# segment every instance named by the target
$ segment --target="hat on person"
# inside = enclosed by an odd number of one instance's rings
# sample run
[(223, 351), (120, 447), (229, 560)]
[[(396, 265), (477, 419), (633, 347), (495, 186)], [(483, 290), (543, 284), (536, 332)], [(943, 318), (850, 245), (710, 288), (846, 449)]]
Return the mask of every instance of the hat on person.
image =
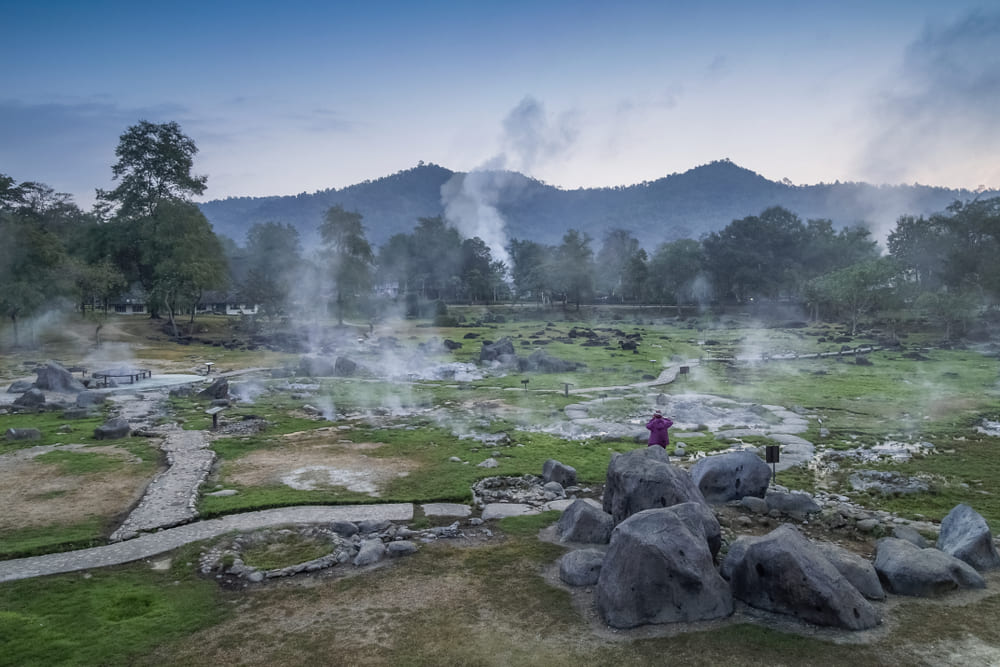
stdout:
[(654, 417), (662, 417), (662, 412), (659, 410), (655, 410), (654, 413)]

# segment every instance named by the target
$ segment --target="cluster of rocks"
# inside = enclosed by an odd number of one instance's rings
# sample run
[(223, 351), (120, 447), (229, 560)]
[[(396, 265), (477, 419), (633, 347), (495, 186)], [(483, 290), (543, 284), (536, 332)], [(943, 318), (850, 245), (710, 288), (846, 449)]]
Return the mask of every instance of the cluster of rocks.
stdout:
[[(352, 565), (357, 568), (373, 565), (385, 559), (406, 556), (417, 552), (420, 544), (432, 543), (440, 539), (460, 538), (466, 536), (457, 520), (449, 525), (416, 530), (387, 521), (366, 520), (357, 522), (336, 521), (324, 526), (301, 526), (297, 528), (269, 529), (239, 534), (204, 551), (199, 560), (200, 572), (205, 575), (214, 575), (221, 580), (241, 579), (254, 584), (270, 579), (317, 571), (339, 565)], [(308, 561), (274, 569), (261, 569), (245, 563), (244, 558), (246, 550), (290, 539), (314, 541), (329, 546), (328, 553)], [(469, 525), (482, 525), (482, 519), (471, 518)]]
[(551, 459), (543, 463), (542, 476), (526, 475), (518, 477), (499, 476), (484, 478), (476, 482), (472, 488), (474, 504), (481, 510), (484, 519), (496, 518), (521, 514), (527, 514), (554, 509), (564, 510), (569, 501), (576, 499), (577, 494), (591, 494), (591, 489), (577, 485), (577, 471), (572, 467)]
[[(985, 520), (966, 505), (959, 505), (943, 520), (936, 548), (929, 548), (915, 529), (897, 525), (894, 537), (880, 539), (873, 563), (834, 544), (808, 539), (795, 525), (785, 523), (763, 536), (741, 536), (730, 543), (721, 564), (716, 564), (724, 542), (720, 523), (708, 502), (738, 504), (770, 516), (809, 517), (824, 510), (810, 495), (770, 489), (761, 475), (767, 464), (749, 459), (746, 452), (721, 455), (691, 473), (672, 465), (664, 449), (652, 446), (615, 456), (609, 465), (603, 503), (579, 499), (569, 506), (555, 527), (561, 541), (576, 547), (560, 560), (560, 578), (571, 586), (593, 586), (596, 611), (612, 627), (627, 628), (648, 624), (716, 619), (732, 614), (736, 599), (751, 607), (792, 616), (813, 624), (856, 630), (872, 628), (882, 621), (873, 601), (884, 600), (886, 592), (903, 595), (933, 595), (958, 588), (980, 588), (986, 585), (978, 571), (1000, 567), (1000, 558)], [(753, 493), (736, 500), (745, 490)]]
[(556, 357), (541, 349), (537, 349), (527, 357), (518, 356), (510, 338), (505, 337), (495, 342), (483, 340), (479, 358), (481, 363), (493, 363), (502, 367), (515, 368), (520, 372), (558, 373), (575, 371), (587, 366), (581, 362), (569, 361)]

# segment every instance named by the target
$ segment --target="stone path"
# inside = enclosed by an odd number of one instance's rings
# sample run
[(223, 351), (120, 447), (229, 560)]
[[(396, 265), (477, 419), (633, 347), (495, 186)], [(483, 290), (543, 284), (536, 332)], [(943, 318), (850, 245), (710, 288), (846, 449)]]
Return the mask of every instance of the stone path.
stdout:
[(209, 442), (204, 432), (174, 428), (167, 431), (160, 449), (166, 453), (168, 468), (154, 478), (147, 488), (140, 502), (123, 523), (109, 538), (114, 542), (133, 538), (140, 532), (175, 526), (195, 519), (198, 515), (196, 508), (198, 489), (209, 473), (215, 458), (215, 452), (208, 448)]
[(296, 523), (327, 523), (338, 520), (352, 521), (373, 520), (408, 521), (413, 519), (414, 507), (409, 503), (393, 504), (338, 506), (309, 506), (282, 508), (251, 512), (187, 524), (153, 533), (147, 533), (133, 539), (105, 546), (19, 559), (0, 561), (0, 582), (77, 571), (126, 563), (167, 552), (189, 543), (212, 538), (234, 531), (245, 531)]

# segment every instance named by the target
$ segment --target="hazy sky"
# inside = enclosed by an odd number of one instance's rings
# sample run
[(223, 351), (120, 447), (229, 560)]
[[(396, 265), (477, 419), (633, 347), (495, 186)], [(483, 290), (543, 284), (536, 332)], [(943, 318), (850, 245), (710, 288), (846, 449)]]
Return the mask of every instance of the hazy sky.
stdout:
[(810, 2), (628, 1), (303, 2), (217, 1), (73, 2), (2, 0), (0, 58), (0, 174), (46, 183), (89, 208), (95, 187), (109, 188), (117, 137), (137, 120), (177, 121), (199, 147), (195, 172), (209, 177), (205, 199), (245, 195), (291, 194), (347, 185), (429, 162), (462, 171), (484, 166), (511, 168), (564, 188), (628, 184), (654, 179), (724, 157), (773, 179), (805, 183), (840, 180), (1000, 188), (1000, 3), (928, 0)]

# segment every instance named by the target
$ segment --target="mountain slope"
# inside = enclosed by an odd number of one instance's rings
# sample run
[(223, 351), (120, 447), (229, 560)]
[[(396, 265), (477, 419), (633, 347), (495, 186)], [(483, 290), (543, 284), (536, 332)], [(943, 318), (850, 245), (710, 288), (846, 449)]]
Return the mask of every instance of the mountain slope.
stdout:
[(950, 202), (972, 198), (973, 192), (925, 186), (875, 186), (863, 183), (840, 183), (799, 186), (771, 181), (726, 159), (649, 182), (624, 187), (563, 190), (513, 172), (457, 173), (432, 163), (347, 187), (291, 196), (247, 197), (208, 201), (199, 206), (217, 231), (243, 244), (247, 230), (255, 223), (273, 221), (296, 226), (307, 248), (317, 241), (317, 228), (326, 210), (337, 204), (362, 213), (368, 239), (376, 248), (394, 234), (411, 232), (419, 218), (446, 214), (441, 188), (447, 183), (446, 193), (464, 196), (465, 208), (448, 209), (449, 219), (456, 217), (455, 211), (498, 211), (507, 225), (507, 236), (555, 245), (569, 228), (579, 229), (599, 242), (610, 228), (626, 228), (650, 248), (664, 241), (697, 237), (722, 228), (734, 220), (758, 213), (771, 206), (785, 206), (804, 220), (819, 218), (831, 219), (837, 227), (862, 223), (884, 230), (890, 228), (901, 214), (924, 215), (943, 210)]

